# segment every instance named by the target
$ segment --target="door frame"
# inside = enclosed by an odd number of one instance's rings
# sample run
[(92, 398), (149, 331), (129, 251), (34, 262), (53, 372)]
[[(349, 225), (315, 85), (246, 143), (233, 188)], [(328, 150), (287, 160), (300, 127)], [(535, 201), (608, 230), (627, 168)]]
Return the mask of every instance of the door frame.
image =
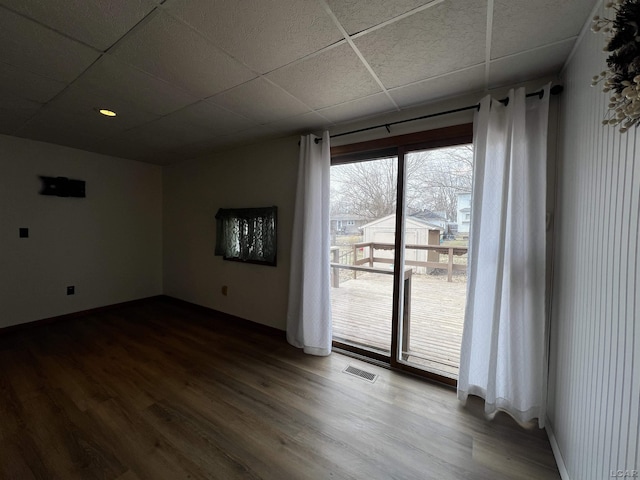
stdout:
[(337, 341), (333, 341), (333, 347), (380, 362), (387, 364), (393, 369), (417, 375), (448, 386), (457, 387), (457, 380), (403, 363), (399, 360), (401, 343), (400, 336), (402, 331), (401, 324), (405, 306), (403, 262), (405, 254), (405, 187), (406, 179), (405, 156), (409, 152), (473, 143), (473, 123), (467, 123), (447, 127), (344, 145), (331, 147), (331, 165), (338, 165), (397, 155), (398, 169), (396, 211), (396, 231), (394, 261), (394, 270), (391, 349), (390, 357), (371, 350)]

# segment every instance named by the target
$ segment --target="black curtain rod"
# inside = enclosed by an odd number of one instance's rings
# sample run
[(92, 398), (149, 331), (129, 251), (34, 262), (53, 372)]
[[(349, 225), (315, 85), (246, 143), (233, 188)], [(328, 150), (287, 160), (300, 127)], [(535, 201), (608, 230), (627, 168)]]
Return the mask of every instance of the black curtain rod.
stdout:
[[(405, 123), (420, 120), (451, 114), (473, 109), (480, 110), (480, 104), (478, 104), (426, 115), (409, 119), (373, 126), (355, 130), (329, 136), (331, 138), (335, 138), (348, 135), (385, 127), (389, 133), (391, 133), (390, 128), (391, 126)], [(559, 95), (563, 90), (563, 85), (554, 85), (550, 90), (551, 95)], [(526, 97), (532, 97), (537, 96), (542, 99), (545, 91), (542, 88), (541, 90), (527, 94)], [(510, 102), (508, 97), (498, 101), (506, 106)], [(318, 143), (323, 139), (319, 138), (316, 138), (314, 143)]]

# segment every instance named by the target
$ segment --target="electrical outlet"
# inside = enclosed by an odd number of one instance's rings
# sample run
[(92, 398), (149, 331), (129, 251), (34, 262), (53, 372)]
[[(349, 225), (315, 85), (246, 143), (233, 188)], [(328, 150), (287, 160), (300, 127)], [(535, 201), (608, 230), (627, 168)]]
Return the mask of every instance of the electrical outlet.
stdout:
[(74, 295), (75, 293), (75, 286), (67, 286), (67, 295)]
[(228, 294), (228, 286), (224, 285), (223, 287), (222, 285), (221, 291), (222, 295), (227, 296)]

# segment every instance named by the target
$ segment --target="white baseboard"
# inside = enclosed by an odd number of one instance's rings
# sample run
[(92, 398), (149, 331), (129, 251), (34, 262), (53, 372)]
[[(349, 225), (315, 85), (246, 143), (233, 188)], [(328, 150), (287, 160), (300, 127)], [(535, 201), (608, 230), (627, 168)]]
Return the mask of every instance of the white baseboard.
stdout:
[(562, 480), (571, 480), (565, 464), (556, 438), (552, 428), (551, 423), (547, 416), (546, 422), (545, 429), (547, 433), (552, 449), (559, 471)]

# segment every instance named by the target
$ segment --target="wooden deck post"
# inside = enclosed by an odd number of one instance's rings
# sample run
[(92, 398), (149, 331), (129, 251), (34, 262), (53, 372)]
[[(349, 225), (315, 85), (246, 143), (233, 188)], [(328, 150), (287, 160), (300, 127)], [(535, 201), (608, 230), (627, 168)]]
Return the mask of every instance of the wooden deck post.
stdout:
[[(357, 265), (359, 263), (357, 262), (358, 258), (357, 251), (358, 249), (355, 243), (353, 246), (353, 259), (352, 263), (353, 265)], [(354, 269), (353, 274), (353, 279), (355, 280), (357, 277), (357, 273)]]
[[(340, 282), (339, 273), (339, 269), (334, 266), (331, 270), (331, 277), (332, 287), (339, 288)], [(340, 252), (339, 247), (331, 247), (332, 260), (330, 261), (333, 263), (339, 263), (339, 256)]]
[(448, 251), (448, 282), (452, 282), (453, 266), (453, 248), (449, 246)]

